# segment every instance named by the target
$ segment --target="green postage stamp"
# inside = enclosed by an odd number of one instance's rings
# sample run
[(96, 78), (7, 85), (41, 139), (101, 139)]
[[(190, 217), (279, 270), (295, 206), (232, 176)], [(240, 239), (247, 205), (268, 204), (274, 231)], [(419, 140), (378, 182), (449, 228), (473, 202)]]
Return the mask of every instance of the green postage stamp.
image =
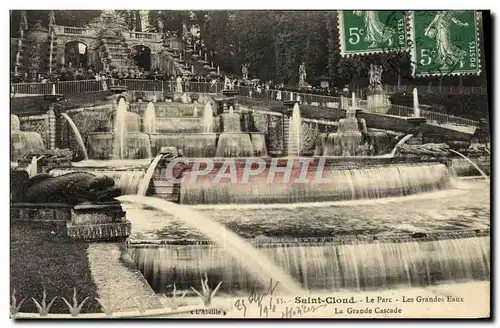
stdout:
[(339, 10), (338, 14), (341, 55), (345, 56), (371, 54), (384, 52), (403, 51), (407, 50), (408, 46), (407, 21), (407, 16), (405, 11), (380, 11), (358, 10)]
[(477, 15), (475, 11), (471, 10), (465, 10), (461, 11), (413, 11), (410, 16), (411, 22), (412, 56), (413, 70), (414, 76), (443, 75), (455, 75), (476, 74), (480, 74), (480, 62), (477, 21)]

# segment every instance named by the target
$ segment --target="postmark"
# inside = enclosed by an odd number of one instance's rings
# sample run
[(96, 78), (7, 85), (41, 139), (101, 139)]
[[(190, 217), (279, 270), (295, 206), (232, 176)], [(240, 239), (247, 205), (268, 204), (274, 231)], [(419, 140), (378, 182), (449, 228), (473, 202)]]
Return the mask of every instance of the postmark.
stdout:
[(414, 76), (453, 75), (480, 74), (481, 70), (479, 40), (477, 23), (479, 14), (472, 10), (462, 10), (460, 11), (413, 11), (410, 15), (410, 37), (412, 41), (412, 72)]
[(407, 50), (409, 45), (407, 30), (407, 16), (405, 11), (381, 11), (359, 10), (339, 10), (338, 13), (340, 48), (342, 56), (365, 55), (388, 52)]

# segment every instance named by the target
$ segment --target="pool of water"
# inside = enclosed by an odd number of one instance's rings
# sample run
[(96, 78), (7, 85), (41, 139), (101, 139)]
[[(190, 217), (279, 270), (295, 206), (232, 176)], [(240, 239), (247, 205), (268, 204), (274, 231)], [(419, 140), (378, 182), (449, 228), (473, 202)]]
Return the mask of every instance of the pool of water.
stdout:
[[(490, 267), (489, 254), (489, 236), (458, 238), (451, 236), (444, 240), (413, 240), (367, 243), (355, 241), (349, 244), (326, 242), (306, 242), (301, 238), (388, 235), (421, 232), (458, 232), (466, 230), (488, 230), (490, 226), (490, 211), (489, 182), (483, 180), (469, 181), (459, 180), (449, 190), (403, 197), (323, 203), (296, 204), (188, 206), (225, 225), (242, 237), (258, 244), (262, 255), (270, 259), (286, 272), (305, 289), (313, 291), (395, 289), (417, 286), (428, 286), (437, 284), (488, 280)], [(154, 290), (162, 294), (168, 290), (167, 286), (175, 282), (178, 288), (188, 289), (199, 284), (200, 277), (207, 273), (210, 282), (224, 281), (220, 292), (232, 295), (251, 290), (256, 284), (255, 278), (243, 269), (241, 259), (229, 255), (227, 248), (214, 245), (184, 245), (173, 246), (136, 246), (130, 249), (131, 256)], [(126, 205), (127, 216), (132, 222), (132, 240), (164, 240), (177, 241), (209, 239), (192, 229), (187, 227), (177, 218), (146, 208), (133, 207)]]
[[(489, 182), (482, 180), (469, 181), (459, 180), (453, 189), (404, 197), (397, 197), (373, 200), (363, 200), (321, 203), (286, 204), (264, 205), (255, 204), (249, 205), (233, 205), (189, 206), (221, 223), (244, 238), (285, 237), (295, 238), (302, 237), (330, 237), (336, 235), (380, 234), (446, 231), (455, 230), (490, 229), (490, 193)], [(195, 231), (188, 228), (178, 219), (153, 210), (125, 205), (127, 217), (132, 223), (132, 239), (147, 239), (151, 240), (166, 239), (207, 239)]]

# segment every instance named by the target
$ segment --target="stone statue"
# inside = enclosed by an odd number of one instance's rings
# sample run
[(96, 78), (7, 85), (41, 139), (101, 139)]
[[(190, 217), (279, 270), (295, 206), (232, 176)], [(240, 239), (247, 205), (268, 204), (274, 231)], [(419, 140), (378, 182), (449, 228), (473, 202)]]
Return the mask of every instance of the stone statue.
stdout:
[(181, 93), (183, 92), (182, 85), (182, 80), (181, 76), (178, 76), (176, 80), (176, 92)]
[(190, 29), (190, 32), (191, 36), (195, 38), (199, 38), (199, 26), (197, 25), (192, 25)]
[(370, 66), (369, 77), (369, 84), (370, 82), (369, 89), (371, 91), (381, 91), (383, 90), (381, 80), (383, 70), (382, 66), (375, 65), (371, 64)]
[(249, 66), (248, 64), (244, 64), (243, 66), (242, 64), (242, 72), (243, 80), (248, 80), (248, 66)]
[(189, 36), (189, 32), (187, 28), (187, 26), (185, 22), (183, 22), (182, 25), (182, 37), (184, 38), (188, 38)]
[(224, 86), (224, 90), (230, 90), (232, 85), (231, 82), (231, 80), (227, 77), (225, 77)]
[(377, 74), (374, 76), (376, 77), (375, 81), (377, 86), (377, 91), (382, 91), (382, 84), (381, 80), (383, 71), (383, 67), (380, 65), (379, 67), (378, 65)]
[(160, 18), (158, 18), (158, 32), (161, 34), (165, 33), (164, 32), (164, 24), (162, 19)]
[(51, 10), (49, 13), (48, 17), (48, 21), (49, 21), (48, 25), (51, 26), (56, 24), (55, 19), (55, 14), (54, 10)]
[(26, 10), (21, 10), (20, 29), (22, 31), (24, 31), (28, 29), (27, 13)]
[(299, 67), (299, 86), (303, 86), (305, 83), (306, 78), (307, 76), (306, 71), (305, 64), (303, 61), (302, 63)]
[(375, 72), (374, 65), (372, 64), (370, 64), (369, 77), (369, 81), (370, 89), (375, 83)]

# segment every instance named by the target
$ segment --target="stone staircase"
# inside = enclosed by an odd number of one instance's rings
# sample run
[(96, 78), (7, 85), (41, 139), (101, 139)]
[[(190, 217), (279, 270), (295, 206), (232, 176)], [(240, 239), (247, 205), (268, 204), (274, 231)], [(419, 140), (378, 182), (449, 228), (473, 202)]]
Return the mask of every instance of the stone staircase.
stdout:
[(115, 67), (118, 72), (125, 73), (130, 69), (135, 67), (129, 58), (130, 51), (127, 44), (118, 37), (106, 37), (101, 40), (102, 44), (102, 51), (107, 62), (110, 67)]
[(200, 51), (196, 51), (198, 52), (193, 52), (187, 56), (189, 64), (194, 66), (195, 74), (208, 75), (212, 71), (216, 72), (207, 67), (212, 65), (209, 61), (205, 61), (205, 57), (203, 53), (200, 56)]
[[(174, 48), (170, 48), (166, 45), (170, 59), (175, 62), (179, 62), (179, 58), (183, 64), (184, 62), (185, 69), (192, 75), (201, 75), (206, 76), (212, 71), (207, 67), (211, 65), (210, 61), (205, 61), (206, 56), (204, 52), (190, 44), (185, 44), (184, 49)], [(215, 70), (213, 67), (212, 70), (215, 74)], [(192, 67), (194, 68), (194, 72), (192, 71)]]

